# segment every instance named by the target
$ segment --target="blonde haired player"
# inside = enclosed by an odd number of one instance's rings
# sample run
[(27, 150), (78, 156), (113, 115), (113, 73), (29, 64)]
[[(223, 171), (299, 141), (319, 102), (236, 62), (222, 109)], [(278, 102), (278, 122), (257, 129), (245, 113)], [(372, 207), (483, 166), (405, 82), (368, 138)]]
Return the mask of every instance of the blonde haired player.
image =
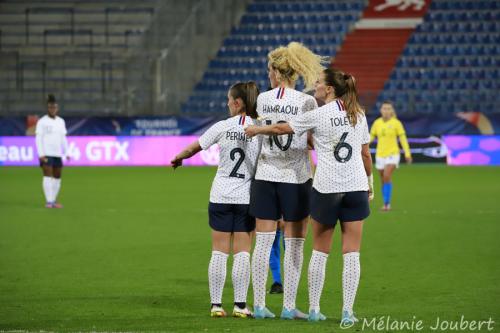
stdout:
[(381, 117), (374, 121), (371, 130), (371, 142), (377, 137), (376, 161), (375, 165), (380, 175), (382, 183), (382, 193), (384, 204), (382, 211), (388, 211), (392, 208), (390, 204), (392, 192), (392, 175), (395, 169), (399, 166), (400, 158), (400, 149), (398, 145), (398, 139), (403, 149), (407, 164), (412, 162), (412, 157), (404, 128), (401, 122), (397, 119), (393, 104), (389, 101), (384, 101), (380, 109)]
[(68, 149), (68, 143), (66, 137), (67, 131), (65, 121), (57, 115), (59, 111), (58, 105), (54, 96), (50, 93), (47, 100), (47, 114), (37, 121), (36, 128), (36, 145), (40, 163), (43, 173), (43, 190), (46, 201), (46, 208), (62, 208), (62, 205), (56, 201), (61, 185), (61, 176), (63, 164), (62, 159), (67, 155)]
[(311, 214), (313, 238), (313, 251), (309, 265), (308, 276), (309, 298), (310, 306), (308, 319), (313, 322), (327, 319), (320, 311), (320, 300), (324, 283), (326, 262), (330, 251), (333, 233), (338, 220), (341, 222), (342, 235), (343, 271), (342, 277), (343, 303), (342, 324), (349, 326), (357, 322), (353, 309), (360, 277), (360, 250), (364, 220), (370, 215), (369, 202), (373, 197), (372, 163), (369, 148), (370, 135), (364, 111), (358, 101), (358, 96), (354, 77), (337, 69), (328, 68), (324, 70), (316, 85), (315, 97), (325, 101), (325, 105), (294, 119), (288, 124), (277, 124), (262, 127), (251, 126), (246, 129), (246, 134), (250, 136), (261, 134), (268, 135), (272, 134), (303, 133), (309, 130), (314, 130), (312, 135), (318, 155), (318, 162), (311, 195)]
[[(282, 319), (306, 319), (307, 315), (296, 309), (295, 301), (302, 268), (304, 240), (306, 235), (309, 212), (309, 199), (311, 184), (311, 171), (308, 154), (308, 133), (299, 134), (273, 135), (263, 138), (262, 147), (251, 192), (250, 214), (256, 217), (256, 242), (252, 257), (252, 281), (254, 296), (254, 318), (272, 318), (276, 316), (265, 307), (266, 286), (271, 248), (275, 238), (278, 220), (283, 218), (285, 239), (284, 270), (284, 291)], [(265, 124), (287, 123), (303, 114), (317, 108), (316, 100), (311, 96), (294, 89), (298, 78), (302, 77), (307, 89), (312, 87), (323, 69), (321, 56), (315, 54), (300, 43), (293, 42), (284, 47), (279, 47), (268, 54), (268, 75), (272, 89), (259, 95), (257, 102), (257, 112)]]

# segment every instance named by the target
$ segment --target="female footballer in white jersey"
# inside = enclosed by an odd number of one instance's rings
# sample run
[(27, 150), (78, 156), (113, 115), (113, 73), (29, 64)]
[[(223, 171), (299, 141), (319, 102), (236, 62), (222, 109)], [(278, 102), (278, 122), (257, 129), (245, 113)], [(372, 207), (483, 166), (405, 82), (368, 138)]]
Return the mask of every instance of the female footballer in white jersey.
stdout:
[(48, 95), (47, 106), (47, 114), (37, 121), (36, 128), (36, 145), (40, 163), (43, 173), (43, 189), (46, 201), (46, 208), (62, 208), (62, 205), (56, 201), (61, 185), (61, 174), (63, 165), (62, 158), (65, 157), (68, 151), (68, 145), (66, 137), (67, 132), (65, 122), (62, 118), (57, 116), (58, 112), (58, 105), (54, 95)]
[(250, 255), (252, 236), (255, 226), (255, 220), (248, 213), (250, 198), (250, 186), (253, 179), (261, 143), (255, 138), (248, 138), (244, 132), (244, 125), (253, 124), (257, 117), (256, 110), (256, 102), (259, 92), (255, 82), (234, 84), (228, 91), (228, 105), (231, 117), (215, 124), (211, 127), (195, 142), (187, 147), (170, 162), (174, 168), (182, 165), (182, 161), (215, 144), (220, 145), (220, 160), (217, 172), (212, 185), (209, 206), (209, 224), (212, 229), (212, 254), (209, 266), (209, 286), (211, 301), (211, 317), (218, 317), (227, 316), (222, 307), (222, 297), (226, 274), (226, 267), (227, 259), (231, 249), (231, 239), (234, 258), (232, 276), (234, 291), (234, 301), (233, 316), (246, 318), (253, 316), (246, 306), (247, 293), (250, 281)]
[(309, 266), (308, 279), (310, 308), (309, 313), (309, 321), (325, 320), (325, 316), (320, 313), (319, 303), (324, 281), (326, 261), (330, 251), (333, 232), (338, 219), (341, 223), (342, 235), (342, 247), (344, 264), (343, 273), (343, 308), (342, 321), (345, 325), (357, 321), (353, 313), (353, 305), (360, 277), (360, 266), (359, 257), (363, 220), (369, 216), (369, 197), (373, 198), (373, 187), (372, 164), (369, 149), (370, 137), (366, 118), (357, 98), (357, 93), (353, 77), (338, 70), (327, 68), (316, 84), (315, 97), (325, 100), (326, 104), (318, 109), (304, 113), (287, 123), (261, 127), (251, 126), (246, 129), (247, 135), (252, 137), (257, 134), (272, 135), (294, 134), (299, 135), (311, 130), (315, 148), (318, 154), (318, 163), (314, 178), (311, 200), (311, 212), (313, 231), (314, 249)]
[[(284, 283), (284, 299), (281, 319), (306, 319), (308, 316), (296, 309), (295, 301), (302, 268), (304, 239), (306, 235), (309, 210), (308, 206), (311, 182), (311, 172), (308, 154), (308, 133), (298, 135), (292, 133), (282, 136), (273, 135), (263, 139), (255, 179), (252, 185), (250, 209), (250, 214), (256, 217), (256, 243), (252, 258), (252, 279), (254, 295), (254, 318), (272, 318), (276, 316), (265, 307), (266, 286), (271, 248), (275, 237), (277, 220), (283, 218), (285, 226)], [(323, 69), (322, 58), (312, 52), (300, 43), (292, 42), (288, 46), (275, 49), (268, 54), (268, 65), (269, 77), (272, 89), (259, 95), (257, 102), (257, 112), (262, 121), (267, 124), (286, 123), (318, 107), (316, 100), (311, 96), (294, 89), (297, 80), (302, 76), (307, 88), (311, 88)]]

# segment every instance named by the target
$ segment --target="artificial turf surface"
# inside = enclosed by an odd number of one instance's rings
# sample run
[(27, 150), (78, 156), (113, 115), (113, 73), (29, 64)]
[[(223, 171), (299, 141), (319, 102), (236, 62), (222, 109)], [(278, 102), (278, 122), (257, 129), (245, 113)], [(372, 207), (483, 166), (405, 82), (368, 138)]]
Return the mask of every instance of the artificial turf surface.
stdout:
[[(207, 223), (208, 194), (215, 168), (184, 168), (174, 172), (167, 168), (68, 168), (64, 170), (60, 201), (66, 206), (60, 210), (43, 208), (40, 170), (36, 168), (0, 168), (0, 330), (92, 331), (248, 332), (338, 332), (341, 309), (341, 262), (339, 238), (337, 233), (327, 267), (327, 275), (322, 301), (322, 311), (330, 318), (324, 323), (270, 320), (213, 319), (209, 317), (207, 270), (210, 253), (210, 230)], [(381, 197), (379, 190), (365, 227), (361, 256), (362, 272), (355, 310), (360, 318), (406, 321), (423, 321), (423, 332), (430, 331), (438, 316), (443, 320), (459, 320), (463, 314), (466, 320), (495, 320), (494, 331), (500, 331), (500, 168), (480, 167), (454, 168), (445, 166), (415, 165), (398, 169), (394, 178), (393, 212), (380, 213)], [(307, 312), (307, 268), (311, 252), (311, 240), (308, 236), (305, 251), (303, 272), (297, 302), (298, 307)], [(224, 298), (226, 310), (232, 310), (232, 292), (230, 274), (230, 258)], [(268, 308), (280, 314), (282, 295), (267, 295)], [(374, 331), (360, 323), (347, 331)], [(384, 327), (375, 331), (396, 331)], [(252, 303), (251, 289), (248, 302)]]

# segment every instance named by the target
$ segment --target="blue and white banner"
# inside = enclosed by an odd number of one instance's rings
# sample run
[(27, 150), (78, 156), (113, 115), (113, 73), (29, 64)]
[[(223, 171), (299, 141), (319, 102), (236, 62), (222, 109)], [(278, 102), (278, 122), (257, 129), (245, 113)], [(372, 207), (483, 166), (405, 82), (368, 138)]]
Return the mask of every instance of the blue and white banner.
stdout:
[[(227, 118), (227, 114), (201, 117), (181, 116), (149, 117), (75, 117), (66, 116), (62, 111), (61, 116), (65, 119), (69, 135), (84, 136), (166, 136), (179, 135), (200, 135), (210, 126), (219, 120)], [(477, 112), (463, 112), (463, 113), (440, 115), (422, 115), (402, 116), (398, 117), (402, 122), (409, 137), (420, 137), (450, 135), (483, 135), (500, 134), (500, 114), (485, 115)], [(14, 136), (33, 135), (36, 124), (37, 116), (27, 117), (0, 117), (0, 136)], [(368, 113), (367, 117), (370, 124), (380, 115)]]

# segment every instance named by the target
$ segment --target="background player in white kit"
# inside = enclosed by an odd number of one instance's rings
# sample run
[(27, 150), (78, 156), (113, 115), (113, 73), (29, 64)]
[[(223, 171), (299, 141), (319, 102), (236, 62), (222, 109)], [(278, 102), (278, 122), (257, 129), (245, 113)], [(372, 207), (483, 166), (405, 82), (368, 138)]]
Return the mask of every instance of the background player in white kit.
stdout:
[(247, 136), (258, 134), (271, 135), (294, 133), (299, 135), (311, 130), (318, 155), (318, 163), (315, 174), (311, 199), (311, 212), (313, 231), (314, 248), (309, 267), (308, 278), (310, 307), (309, 320), (313, 321), (324, 320), (325, 316), (320, 313), (319, 303), (324, 281), (326, 261), (330, 250), (333, 233), (337, 220), (341, 221), (342, 235), (342, 247), (344, 263), (343, 274), (343, 306), (342, 323), (351, 324), (357, 321), (352, 310), (360, 276), (359, 254), (362, 232), (363, 220), (369, 216), (369, 197), (373, 198), (373, 187), (372, 164), (369, 148), (370, 137), (366, 118), (357, 98), (357, 93), (353, 77), (338, 70), (327, 68), (317, 81), (315, 97), (325, 100), (326, 104), (318, 109), (303, 114), (293, 119), (287, 124), (279, 124), (261, 127), (251, 126), (246, 129)]
[(61, 185), (61, 176), (63, 164), (62, 159), (68, 153), (68, 143), (66, 137), (67, 132), (65, 122), (61, 117), (57, 116), (59, 110), (54, 95), (50, 94), (47, 100), (47, 114), (37, 121), (36, 128), (36, 145), (40, 163), (43, 173), (43, 182), (42, 182), (47, 208), (62, 208), (62, 205), (56, 201)]
[[(254, 295), (254, 314), (256, 318), (271, 318), (276, 316), (265, 307), (266, 287), (270, 253), (276, 232), (276, 221), (283, 218), (285, 225), (284, 288), (283, 309), (281, 315), (283, 319), (308, 318), (305, 314), (296, 309), (295, 301), (302, 268), (304, 239), (306, 235), (309, 212), (309, 198), (311, 182), (311, 172), (308, 155), (307, 132), (300, 135), (270, 136), (263, 139), (261, 152), (259, 157), (255, 180), (252, 185), (250, 209), (250, 214), (256, 217), (256, 243), (252, 258), (252, 279)], [(259, 95), (257, 102), (257, 112), (266, 124), (286, 123), (318, 107), (314, 97), (293, 89), (300, 75), (303, 78), (307, 88), (311, 88), (323, 69), (322, 58), (312, 52), (300, 43), (292, 42), (286, 47), (280, 47), (268, 53), (268, 65), (269, 77), (272, 89)]]
[(223, 317), (227, 315), (222, 306), (222, 297), (226, 274), (227, 259), (230, 252), (232, 239), (234, 258), (232, 276), (234, 291), (234, 301), (233, 316), (247, 318), (253, 315), (246, 307), (246, 301), (250, 278), (250, 255), (252, 236), (255, 226), (255, 219), (248, 214), (250, 195), (250, 186), (253, 179), (261, 143), (255, 138), (248, 138), (244, 132), (244, 126), (253, 124), (257, 117), (256, 110), (256, 102), (259, 92), (255, 82), (234, 84), (228, 91), (228, 102), (231, 118), (218, 122), (211, 127), (195, 142), (187, 147), (170, 162), (174, 168), (181, 166), (183, 160), (194, 155), (203, 149), (207, 149), (214, 144), (220, 144), (220, 160), (217, 172), (212, 185), (209, 206), (209, 223), (212, 229), (212, 254), (209, 266), (209, 286), (211, 301), (211, 317)]

